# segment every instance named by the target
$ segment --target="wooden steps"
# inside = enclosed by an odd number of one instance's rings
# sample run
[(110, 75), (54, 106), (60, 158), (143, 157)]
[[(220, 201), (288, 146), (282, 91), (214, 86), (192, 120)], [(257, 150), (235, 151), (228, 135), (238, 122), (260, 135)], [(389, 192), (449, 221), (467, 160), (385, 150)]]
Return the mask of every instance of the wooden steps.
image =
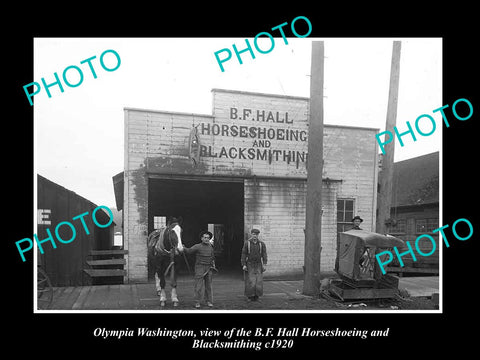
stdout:
[(89, 266), (93, 266), (112, 265), (124, 265), (126, 264), (126, 260), (124, 259), (102, 259), (98, 260), (87, 260), (86, 262)]
[(84, 269), (84, 271), (92, 277), (102, 277), (121, 276), (125, 276), (126, 274), (126, 270), (122, 269)]
[(128, 250), (114, 249), (110, 250), (91, 250), (90, 253), (91, 256), (104, 255), (121, 255), (128, 254)]
[(87, 259), (86, 262), (89, 267), (82, 270), (92, 278), (92, 284), (98, 285), (116, 283), (123, 284), (123, 279), (126, 275), (126, 271), (123, 266), (126, 265), (126, 261), (123, 257), (128, 254), (128, 250), (114, 249), (110, 250), (91, 250), (89, 254), (90, 259)]

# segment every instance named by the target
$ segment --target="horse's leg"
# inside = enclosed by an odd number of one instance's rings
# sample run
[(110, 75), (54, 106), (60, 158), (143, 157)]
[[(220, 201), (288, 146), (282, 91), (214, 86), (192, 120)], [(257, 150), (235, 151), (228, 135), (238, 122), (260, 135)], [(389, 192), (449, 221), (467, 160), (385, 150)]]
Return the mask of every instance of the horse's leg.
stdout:
[(171, 299), (173, 303), (174, 308), (175, 307), (178, 306), (179, 301), (177, 295), (176, 288), (172, 288), (171, 293)]
[[(162, 266), (161, 257), (157, 255), (153, 259), (153, 263), (155, 267), (155, 290), (157, 290), (157, 295), (161, 297), (162, 297), (162, 288), (165, 288), (165, 285), (162, 286), (161, 275), (160, 275), (162, 271)], [(165, 290), (163, 290), (163, 297), (165, 297)]]
[(160, 306), (164, 307), (166, 303), (167, 298), (166, 295), (165, 289), (162, 288), (160, 291)]
[(170, 277), (172, 290), (171, 291), (171, 298), (174, 307), (178, 306), (179, 301), (177, 295), (176, 288), (177, 284), (176, 279), (177, 281), (177, 275), (178, 271), (177, 270), (178, 265), (178, 259), (176, 259), (177, 261), (174, 262), (174, 264), (171, 269), (171, 279)]
[(156, 270), (155, 271), (155, 284), (157, 295), (160, 296), (161, 289), (160, 284), (160, 279)]
[(158, 268), (157, 275), (159, 279), (160, 293), (160, 306), (164, 308), (167, 299), (165, 290), (166, 284), (164, 273), (166, 269), (165, 265), (166, 261), (165, 261), (164, 257), (160, 256), (158, 260), (159, 264)]

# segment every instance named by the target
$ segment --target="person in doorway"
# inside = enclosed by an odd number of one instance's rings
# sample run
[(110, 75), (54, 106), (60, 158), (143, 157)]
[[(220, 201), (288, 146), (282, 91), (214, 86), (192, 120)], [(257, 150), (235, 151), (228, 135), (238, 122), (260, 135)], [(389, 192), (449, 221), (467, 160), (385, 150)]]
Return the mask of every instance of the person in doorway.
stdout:
[(248, 240), (244, 242), (241, 255), (241, 264), (244, 272), (245, 288), (245, 295), (249, 301), (257, 301), (263, 294), (263, 274), (266, 270), (267, 260), (267, 251), (265, 243), (259, 240), (259, 235), (260, 231), (257, 229), (251, 229), (251, 236)]
[(214, 235), (208, 231), (202, 231), (200, 234), (201, 243), (196, 244), (189, 248), (184, 247), (184, 251), (188, 254), (195, 254), (194, 287), (195, 308), (200, 308), (200, 304), (203, 298), (205, 298), (208, 307), (213, 307), (212, 271), (218, 271), (215, 267), (214, 249), (210, 241)]
[(356, 215), (352, 220), (353, 225), (352, 230), (363, 230), (359, 227), (363, 220), (360, 216)]

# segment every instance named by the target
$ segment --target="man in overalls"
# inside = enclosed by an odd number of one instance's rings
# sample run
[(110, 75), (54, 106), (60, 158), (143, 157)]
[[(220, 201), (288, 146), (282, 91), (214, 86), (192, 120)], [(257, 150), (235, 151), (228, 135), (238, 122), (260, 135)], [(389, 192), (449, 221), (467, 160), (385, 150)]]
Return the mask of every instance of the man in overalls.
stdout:
[(259, 297), (263, 295), (263, 273), (266, 269), (267, 259), (267, 253), (265, 243), (259, 240), (258, 235), (261, 232), (257, 229), (251, 229), (251, 236), (244, 244), (241, 255), (241, 263), (245, 277), (245, 295), (249, 301), (257, 301)]

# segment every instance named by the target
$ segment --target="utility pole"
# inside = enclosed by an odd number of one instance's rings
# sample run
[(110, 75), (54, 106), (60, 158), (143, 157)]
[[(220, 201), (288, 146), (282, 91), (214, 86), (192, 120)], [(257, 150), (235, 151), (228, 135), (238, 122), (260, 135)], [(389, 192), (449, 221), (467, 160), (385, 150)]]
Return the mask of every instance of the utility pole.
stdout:
[(303, 294), (308, 295), (315, 295), (319, 294), (321, 241), (322, 195), (323, 142), (323, 94), (324, 72), (324, 41), (313, 41), (312, 46), (309, 119), (308, 142), (307, 181), (306, 214), (305, 248), (304, 259), (305, 272), (304, 277)]
[[(386, 234), (388, 229), (386, 222), (390, 217), (390, 212), (392, 199), (393, 181), (393, 171), (394, 151), (395, 141), (392, 141), (384, 146), (385, 152), (382, 163), (382, 169), (379, 175), (379, 190), (377, 204), (377, 210), (376, 233)], [(390, 83), (386, 121), (386, 130), (394, 134), (394, 129), (396, 122), (398, 98), (400, 63), (401, 41), (394, 41), (393, 46), (391, 68)]]

